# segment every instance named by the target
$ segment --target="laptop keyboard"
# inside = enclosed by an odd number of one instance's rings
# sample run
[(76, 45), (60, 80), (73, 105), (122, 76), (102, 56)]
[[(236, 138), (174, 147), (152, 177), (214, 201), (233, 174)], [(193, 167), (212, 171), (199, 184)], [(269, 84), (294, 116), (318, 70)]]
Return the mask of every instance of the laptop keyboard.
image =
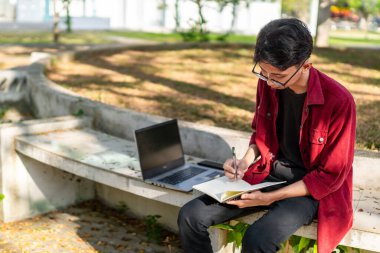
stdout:
[(190, 167), (190, 168), (183, 170), (181, 170), (171, 175), (166, 177), (159, 180), (157, 181), (161, 182), (174, 185), (178, 184), (199, 174), (205, 171), (205, 169), (194, 167)]

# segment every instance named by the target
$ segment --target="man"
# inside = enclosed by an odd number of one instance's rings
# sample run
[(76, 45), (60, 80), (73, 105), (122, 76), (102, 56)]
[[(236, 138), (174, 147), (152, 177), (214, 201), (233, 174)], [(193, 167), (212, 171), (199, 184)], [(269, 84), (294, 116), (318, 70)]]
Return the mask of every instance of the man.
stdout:
[[(351, 94), (340, 84), (312, 67), (310, 57), (313, 47), (312, 37), (305, 24), (296, 19), (278, 19), (267, 24), (259, 33), (254, 55), (254, 67), (252, 72), (259, 78), (256, 99), (256, 110), (252, 123), (252, 134), (249, 147), (244, 157), (238, 160), (238, 176), (252, 184), (265, 180), (269, 181), (286, 180), (287, 185), (279, 189), (264, 192), (258, 191), (241, 195), (241, 200), (235, 200), (222, 204), (217, 203), (209, 197), (204, 195), (191, 201), (182, 207), (178, 219), (181, 242), (185, 252), (212, 252), (207, 227), (266, 208), (269, 212), (248, 227), (243, 239), (242, 252), (275, 252), (280, 249), (280, 244), (285, 241), (302, 225), (310, 224), (313, 219), (318, 219), (318, 253), (329, 253), (333, 250), (351, 227), (353, 219), (352, 202), (352, 168), (355, 138), (355, 105)], [(224, 165), (225, 175), (232, 179), (235, 172), (230, 158)]]

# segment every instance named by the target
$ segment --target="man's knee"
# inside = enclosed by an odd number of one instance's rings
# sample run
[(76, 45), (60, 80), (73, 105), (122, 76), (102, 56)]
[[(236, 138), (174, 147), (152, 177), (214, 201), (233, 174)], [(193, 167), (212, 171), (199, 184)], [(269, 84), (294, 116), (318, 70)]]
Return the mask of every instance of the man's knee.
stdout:
[(180, 210), (178, 216), (177, 223), (179, 227), (179, 228), (188, 227), (192, 227), (201, 228), (201, 219), (202, 217), (200, 213), (199, 215), (198, 209), (193, 207), (191, 204), (187, 203)]

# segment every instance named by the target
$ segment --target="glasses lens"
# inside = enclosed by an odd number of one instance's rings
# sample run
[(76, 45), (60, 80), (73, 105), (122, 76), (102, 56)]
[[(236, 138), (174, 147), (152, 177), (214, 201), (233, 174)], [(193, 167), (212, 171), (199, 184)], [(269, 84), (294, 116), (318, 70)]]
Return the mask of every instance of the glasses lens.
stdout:
[(267, 81), (268, 79), (262, 75), (258, 73), (254, 73), (258, 78), (264, 81)]
[(276, 81), (272, 79), (270, 79), (271, 82), (278, 86), (284, 86), (284, 84), (280, 82)]

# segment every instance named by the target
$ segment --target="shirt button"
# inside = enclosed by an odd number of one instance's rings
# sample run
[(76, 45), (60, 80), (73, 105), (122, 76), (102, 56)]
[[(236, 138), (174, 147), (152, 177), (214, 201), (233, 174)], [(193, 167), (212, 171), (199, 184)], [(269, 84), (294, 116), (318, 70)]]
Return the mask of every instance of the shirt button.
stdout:
[(271, 117), (271, 113), (269, 111), (267, 114), (267, 117)]
[(323, 137), (320, 137), (318, 140), (319, 143), (323, 143), (324, 139)]

